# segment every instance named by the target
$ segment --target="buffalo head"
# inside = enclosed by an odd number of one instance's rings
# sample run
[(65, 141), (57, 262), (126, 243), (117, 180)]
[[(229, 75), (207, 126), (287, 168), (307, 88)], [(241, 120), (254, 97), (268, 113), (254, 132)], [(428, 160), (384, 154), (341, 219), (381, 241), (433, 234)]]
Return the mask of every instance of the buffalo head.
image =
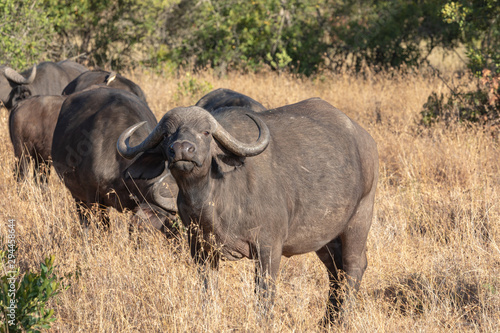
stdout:
[(36, 66), (33, 66), (29, 76), (25, 77), (8, 66), (4, 66), (3, 68), (0, 68), (0, 99), (3, 104), (10, 110), (15, 103), (15, 102), (26, 98), (31, 96), (31, 91), (27, 86), (33, 82), (35, 78), (37, 73)]
[[(265, 123), (255, 114), (247, 113), (248, 117), (254, 121), (260, 132), (258, 140), (250, 144), (239, 141), (220, 125), (213, 115), (199, 107), (194, 106), (188, 108), (180, 107), (172, 110), (166, 114), (148, 137), (140, 144), (134, 147), (128, 145), (127, 140), (143, 123), (136, 124), (123, 132), (118, 141), (117, 146), (119, 153), (126, 158), (132, 158), (142, 152), (157, 146), (161, 143), (163, 152), (167, 158), (169, 166), (173, 173), (180, 172), (198, 174), (196, 173), (207, 174), (212, 158), (212, 150), (219, 145), (228, 151), (239, 157), (255, 156), (263, 152), (269, 144), (270, 136), (269, 130)], [(183, 121), (187, 116), (197, 120), (193, 126), (182, 127)]]

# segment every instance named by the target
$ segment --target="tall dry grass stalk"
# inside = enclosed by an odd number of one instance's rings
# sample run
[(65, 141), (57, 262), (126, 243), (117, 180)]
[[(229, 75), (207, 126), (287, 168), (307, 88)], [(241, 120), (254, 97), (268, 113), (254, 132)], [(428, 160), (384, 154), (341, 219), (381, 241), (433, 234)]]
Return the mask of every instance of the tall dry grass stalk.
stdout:
[[(365, 274), (354, 311), (348, 313), (345, 326), (333, 326), (331, 331), (366, 332), (388, 332), (497, 331), (500, 320), (500, 148), (497, 140), (479, 127), (437, 125), (428, 129), (417, 126), (422, 105), (432, 91), (447, 91), (445, 85), (435, 77), (391, 73), (358, 77), (345, 74), (324, 76), (313, 79), (298, 79), (291, 76), (270, 74), (235, 75), (219, 78), (208, 72), (192, 76), (162, 77), (143, 72), (133, 72), (126, 74), (144, 89), (151, 108), (158, 118), (175, 106), (194, 104), (204, 93), (189, 95), (178, 84), (188, 79), (196, 83), (210, 83), (214, 88), (225, 87), (247, 94), (270, 108), (296, 102), (311, 97), (321, 97), (340, 109), (367, 129), (378, 143), (380, 158), (380, 178), (376, 200), (376, 211), (368, 242), (369, 266)], [(22, 269), (35, 269), (46, 255), (55, 253), (59, 275), (72, 274), (66, 279), (72, 286), (49, 305), (56, 309), (57, 320), (53, 326), (53, 332), (314, 332), (322, 330), (317, 324), (324, 312), (327, 298), (327, 272), (313, 253), (283, 260), (277, 284), (277, 299), (271, 311), (272, 319), (266, 321), (259, 316), (254, 291), (253, 264), (247, 260), (223, 263), (219, 272), (213, 274), (218, 285), (205, 292), (184, 240), (166, 240), (157, 233), (128, 236), (129, 214), (112, 213), (111, 231), (107, 232), (91, 229), (84, 233), (77, 220), (74, 204), (68, 192), (53, 172), (46, 188), (38, 188), (31, 179), (17, 184), (13, 178), (14, 158), (8, 132), (8, 114), (1, 109), (0, 134), (0, 231), (5, 235), (7, 219), (15, 219), (17, 224), (18, 258)]]

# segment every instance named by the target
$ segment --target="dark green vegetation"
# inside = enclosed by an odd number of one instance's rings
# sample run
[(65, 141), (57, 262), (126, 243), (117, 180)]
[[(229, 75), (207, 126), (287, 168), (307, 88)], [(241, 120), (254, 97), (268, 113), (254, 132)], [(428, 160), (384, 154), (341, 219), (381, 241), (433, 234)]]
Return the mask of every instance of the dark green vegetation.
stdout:
[(0, 5), (0, 57), (5, 62), (16, 68), (44, 60), (56, 60), (86, 53), (93, 65), (114, 67), (144, 65), (155, 68), (175, 68), (180, 65), (197, 68), (209, 66), (224, 69), (255, 70), (267, 65), (275, 70), (285, 70), (310, 75), (326, 69), (352, 68), (358, 71), (365, 65), (381, 68), (422, 65), (431, 51), (436, 47), (453, 48), (459, 43), (466, 43), (475, 72), (487, 63), (498, 63), (498, 26), (499, 4), (497, 0), (451, 2), (447, 0), (418, 2), (402, 0), (383, 1), (295, 0), (233, 0), (211, 1), (180, 0), (29, 0), (25, 1), (5, 0)]
[(55, 256), (47, 256), (44, 261), (40, 263), (40, 273), (28, 271), (23, 274), (21, 280), (19, 268), (12, 270), (9, 263), (11, 257), (15, 259), (14, 252), (10, 248), (5, 250), (0, 250), (0, 323), (0, 332), (39, 332), (44, 329), (49, 329), (51, 325), (56, 319), (54, 316), (54, 310), (48, 308), (48, 302), (62, 291), (68, 288), (62, 286), (62, 278), (56, 276), (54, 269), (54, 264)]
[(448, 2), (441, 11), (444, 21), (451, 25), (458, 26), (460, 34), (460, 41), (465, 45), (470, 73), (475, 79), (474, 87), (450, 87), (450, 94), (446, 97), (442, 94), (432, 93), (423, 107), (422, 116), (422, 123), (428, 125), (436, 121), (442, 121), (477, 122), (495, 126), (500, 124), (500, 30), (500, 2), (496, 0), (488, 0), (484, 1), (464, 1)]
[(480, 121), (496, 121), (499, 117), (499, 94), (500, 4), (499, 0), (421, 1), (393, 0), (389, 1), (293, 0), (233, 0), (211, 1), (183, 0), (29, 0), (25, 1), (5, 0), (0, 5), (0, 58), (4, 63), (20, 70), (43, 60), (58, 60), (85, 54), (90, 65), (116, 69), (147, 67), (159, 72), (170, 72), (182, 67), (191, 71), (211, 67), (223, 75), (229, 70), (252, 72), (267, 68), (312, 76), (325, 71), (350, 70), (358, 73), (369, 67), (377, 71), (395, 68), (417, 68), (428, 65), (428, 56), (437, 47), (451, 51), (459, 45), (465, 45), (468, 68), (477, 79), (475, 87), (450, 87), (449, 94), (442, 95), (432, 94), (422, 110), (422, 123), (427, 125), (439, 120)]

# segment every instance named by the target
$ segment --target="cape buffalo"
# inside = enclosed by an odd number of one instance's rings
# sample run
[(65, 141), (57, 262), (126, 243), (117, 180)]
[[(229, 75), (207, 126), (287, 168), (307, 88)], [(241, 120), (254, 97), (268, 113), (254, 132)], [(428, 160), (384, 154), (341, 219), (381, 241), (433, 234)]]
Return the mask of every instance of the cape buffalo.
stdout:
[(195, 105), (205, 109), (210, 112), (211, 112), (219, 108), (225, 107), (236, 106), (245, 107), (257, 112), (265, 111), (266, 109), (263, 105), (251, 98), (247, 96), (232, 90), (223, 88), (219, 88), (207, 94), (200, 99)]
[(329, 271), (331, 287), (327, 317), (335, 317), (342, 303), (340, 295), (339, 269), (346, 273), (350, 291), (357, 290), (367, 265), (366, 243), (371, 221), (378, 174), (378, 156), (376, 143), (365, 130), (339, 110), (319, 98), (313, 98), (298, 103), (259, 113), (233, 108), (218, 109), (212, 114), (197, 106), (175, 108), (167, 113), (144, 141), (135, 146), (128, 140), (137, 130), (145, 129), (138, 123), (122, 133), (117, 143), (117, 149), (125, 158), (133, 158), (142, 152), (155, 149), (164, 155), (179, 188), (177, 205), (182, 222), (187, 226), (191, 253), (197, 262), (209, 262), (217, 269), (220, 255), (232, 261), (243, 257), (257, 259), (257, 268), (263, 273), (257, 275), (257, 284), (267, 302), (273, 299), (273, 282), (268, 291), (267, 279), (275, 280), (281, 256), (290, 256), (315, 251)]
[(69, 95), (76, 92), (84, 90), (93, 85), (105, 85), (111, 87), (128, 91), (138, 96), (142, 100), (146, 103), (146, 98), (141, 88), (135, 83), (119, 74), (102, 70), (93, 70), (91, 71), (87, 71), (81, 74), (67, 85), (62, 92), (63, 95)]
[(11, 110), (14, 105), (19, 101), (29, 96), (40, 95), (60, 95), (66, 85), (83, 72), (87, 71), (87, 68), (70, 60), (65, 60), (57, 63), (51, 62), (43, 62), (35, 66), (30, 70), (23, 71), (21, 75), (8, 66), (0, 66), (0, 99), (7, 109)]
[(11, 111), (9, 117), (9, 129), (11, 141), (13, 145), (15, 155), (18, 160), (18, 164), (16, 172), (18, 180), (22, 180), (26, 174), (30, 160), (34, 160), (34, 171), (39, 174), (41, 182), (44, 182), (50, 171), (51, 149), (53, 134), (56, 124), (61, 106), (66, 97), (60, 96), (45, 95), (43, 96), (34, 96), (20, 102)]
[[(128, 127), (140, 121), (147, 125), (130, 138), (131, 143), (141, 142), (157, 123), (156, 118), (145, 103), (132, 93), (118, 89), (106, 87), (92, 87), (87, 90), (69, 95), (62, 106), (54, 132), (51, 152), (55, 169), (76, 201), (81, 220), (85, 222), (81, 206), (88, 208), (97, 206), (101, 208), (113, 207), (119, 211), (126, 209), (135, 210), (142, 203), (150, 203), (150, 205), (141, 205), (141, 209), (147, 208), (153, 211), (142, 214), (147, 216), (160, 215), (158, 220), (151, 222), (161, 230), (163, 219), (168, 223), (176, 214), (176, 203), (177, 187), (163, 159), (159, 159), (154, 150), (146, 151), (134, 160), (123, 159), (116, 151), (116, 142), (120, 134)], [(106, 214), (104, 213), (105, 227), (108, 222)]]

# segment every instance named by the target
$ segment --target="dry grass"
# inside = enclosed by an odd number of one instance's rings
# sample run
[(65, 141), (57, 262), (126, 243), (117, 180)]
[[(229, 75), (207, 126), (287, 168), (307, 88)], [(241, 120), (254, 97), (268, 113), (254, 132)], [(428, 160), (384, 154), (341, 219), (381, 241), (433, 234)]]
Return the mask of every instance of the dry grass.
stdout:
[[(126, 74), (144, 88), (151, 108), (159, 118), (174, 106), (194, 104), (203, 93), (192, 95), (178, 88), (178, 82), (210, 83), (214, 88), (223, 87), (237, 90), (254, 98), (270, 108), (317, 96), (329, 101), (365, 127), (378, 142), (380, 157), (380, 179), (376, 201), (376, 212), (368, 242), (369, 266), (364, 277), (355, 310), (347, 315), (346, 326), (331, 329), (353, 332), (388, 332), (497, 331), (500, 320), (500, 148), (497, 140), (477, 127), (436, 127), (424, 130), (416, 125), (422, 105), (431, 91), (445, 91), (446, 87), (438, 79), (417, 74), (405, 76), (395, 73), (359, 78), (347, 74), (326, 76), (312, 80), (266, 74), (217, 78), (208, 72), (193, 76), (161, 77), (141, 71)], [(112, 213), (112, 230), (108, 234), (91, 229), (87, 235), (82, 234), (69, 193), (55, 175), (51, 177), (49, 186), (42, 190), (29, 181), (17, 185), (12, 175), (14, 157), (8, 134), (6, 110), (0, 110), (0, 147), (0, 234), (6, 232), (7, 219), (14, 218), (17, 222), (18, 257), (22, 269), (35, 269), (46, 255), (55, 253), (59, 275), (70, 274), (71, 287), (51, 303), (58, 319), (53, 326), (53, 332), (240, 332), (320, 332), (317, 323), (323, 315), (327, 294), (326, 270), (313, 254), (283, 259), (277, 287), (278, 291), (271, 321), (260, 319), (255, 306), (253, 264), (246, 260), (224, 263), (217, 274), (218, 288), (212, 288), (208, 294), (201, 291), (201, 283), (183, 240), (166, 240), (157, 234), (143, 234), (140, 240), (129, 238), (127, 224), (131, 215)]]

